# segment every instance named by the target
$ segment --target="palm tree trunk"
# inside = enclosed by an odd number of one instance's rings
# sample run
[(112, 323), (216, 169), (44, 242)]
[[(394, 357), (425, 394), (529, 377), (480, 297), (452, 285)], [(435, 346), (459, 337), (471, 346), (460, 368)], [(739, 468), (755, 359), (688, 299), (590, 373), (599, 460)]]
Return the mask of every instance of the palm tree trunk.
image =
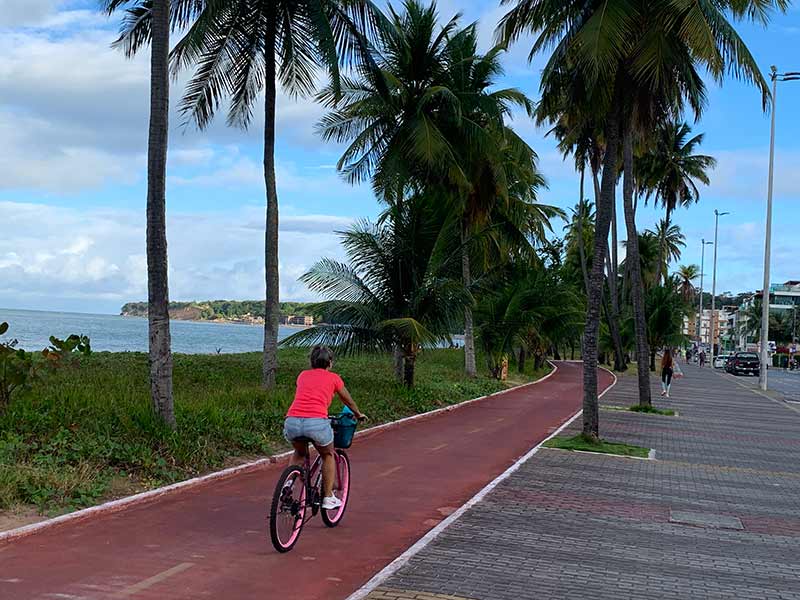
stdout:
[(525, 348), (520, 348), (518, 355), (518, 373), (524, 373), (525, 370), (527, 354)]
[(669, 228), (671, 212), (668, 206), (666, 212), (664, 229), (662, 232), (661, 238), (659, 241), (659, 248), (657, 266), (658, 272), (657, 274), (656, 285), (662, 285), (662, 273), (663, 275), (663, 281), (666, 282), (666, 267), (664, 264), (666, 249), (666, 235)]
[(647, 367), (649, 354), (640, 259), (633, 201), (633, 137), (630, 124), (626, 123), (623, 136), (623, 165), (624, 171), (623, 186), (624, 208), (627, 231), (627, 256), (626, 261), (630, 273), (631, 293), (634, 316), (639, 388), (639, 406), (651, 406), (650, 385), (650, 375)]
[(148, 151), (148, 183), (146, 217), (146, 242), (148, 281), (148, 320), (151, 399), (154, 410), (166, 424), (174, 428), (175, 422), (172, 387), (172, 372), (173, 368), (169, 317), (168, 268), (166, 229), (166, 166), (168, 142), (169, 80), (168, 67), (169, 43), (169, 0), (154, 0), (152, 8), (151, 87)]
[(604, 160), (602, 183), (597, 203), (593, 261), (590, 275), (586, 322), (582, 351), (584, 395), (583, 400), (583, 437), (595, 441), (599, 439), (599, 418), (597, 380), (598, 342), (600, 323), (600, 308), (603, 294), (605, 255), (609, 230), (616, 177), (616, 159), (619, 135), (618, 127), (619, 117), (617, 110), (611, 110), (606, 123), (606, 149)]
[[(607, 242), (606, 257), (609, 293), (611, 302), (610, 311), (606, 308), (607, 319), (614, 348), (614, 371), (623, 372), (627, 367), (624, 358), (619, 327), (619, 298), (617, 284), (617, 242), (616, 219), (616, 202), (615, 194), (612, 200), (611, 212), (612, 244), (610, 253)], [(596, 205), (600, 196), (600, 186), (598, 169), (594, 169), (592, 173)]]
[(614, 350), (614, 370), (618, 372), (622, 372), (626, 370), (627, 366), (624, 359), (622, 348), (621, 336), (619, 328), (619, 305), (615, 277), (610, 262), (607, 264), (608, 270), (608, 282), (610, 301), (610, 306), (605, 306), (610, 333)]
[(265, 389), (274, 388), (276, 381), (276, 373), (278, 365), (277, 348), (280, 312), (279, 303), (278, 230), (279, 219), (274, 157), (275, 151), (276, 76), (275, 54), (276, 50), (276, 26), (274, 12), (269, 17), (266, 36), (265, 99), (264, 153), (263, 160), (266, 192), (265, 263), (265, 286), (266, 290), (264, 332), (262, 378), (262, 384)]
[(403, 371), (403, 382), (406, 387), (412, 388), (414, 384), (415, 371), (416, 353), (412, 350), (407, 350), (404, 352)]
[(579, 257), (584, 283), (584, 289), (588, 297), (589, 289), (589, 280), (583, 233), (584, 204), (584, 183), (585, 167), (583, 164), (580, 171), (580, 190), (578, 224)]
[(393, 355), (394, 367), (395, 376), (397, 381), (402, 384), (404, 381), (404, 359), (402, 347), (398, 343), (394, 347)]
[[(464, 340), (465, 344), (464, 348), (465, 352), (465, 374), (469, 377), (475, 377), (477, 374), (475, 348), (473, 314), (471, 305), (466, 305), (464, 311), (465, 329)], [(461, 232), (462, 272), (463, 284), (468, 290), (471, 285), (470, 260), (467, 239), (466, 224), (462, 224)]]

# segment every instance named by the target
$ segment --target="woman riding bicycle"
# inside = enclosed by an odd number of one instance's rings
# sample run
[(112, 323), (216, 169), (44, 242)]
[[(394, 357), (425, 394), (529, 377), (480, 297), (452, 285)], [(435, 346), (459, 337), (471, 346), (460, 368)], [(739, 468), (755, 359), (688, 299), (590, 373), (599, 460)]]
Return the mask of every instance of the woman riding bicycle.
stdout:
[(333, 494), (336, 464), (334, 453), (334, 434), (328, 416), (328, 411), (334, 395), (338, 395), (342, 402), (351, 409), (358, 420), (363, 420), (367, 417), (360, 411), (347, 390), (341, 377), (330, 370), (333, 364), (333, 353), (328, 347), (317, 346), (312, 349), (310, 356), (311, 369), (302, 371), (297, 378), (295, 398), (287, 413), (284, 426), (284, 437), (293, 444), (294, 453), (289, 464), (302, 466), (308, 451), (307, 441), (298, 441), (297, 438), (307, 438), (311, 440), (323, 460), (323, 497), (322, 508), (329, 510), (338, 508), (343, 503)]

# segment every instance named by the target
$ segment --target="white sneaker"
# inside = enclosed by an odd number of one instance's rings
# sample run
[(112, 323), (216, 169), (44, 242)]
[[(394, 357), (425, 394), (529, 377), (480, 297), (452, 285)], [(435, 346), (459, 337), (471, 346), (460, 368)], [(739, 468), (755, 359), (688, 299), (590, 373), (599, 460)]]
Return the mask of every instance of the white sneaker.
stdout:
[(670, 397), (669, 392), (666, 393), (666, 398), (669, 398)]
[(662, 397), (666, 395), (666, 391), (662, 391), (661, 394)]
[(334, 495), (324, 498), (322, 504), (322, 508), (326, 510), (332, 510), (338, 508), (342, 506), (342, 501)]

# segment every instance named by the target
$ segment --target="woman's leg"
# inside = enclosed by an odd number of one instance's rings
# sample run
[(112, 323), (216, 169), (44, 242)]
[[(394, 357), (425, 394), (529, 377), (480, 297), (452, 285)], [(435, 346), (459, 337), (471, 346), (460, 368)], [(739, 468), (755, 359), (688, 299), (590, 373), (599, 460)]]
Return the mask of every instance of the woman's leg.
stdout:
[(305, 459), (308, 454), (308, 445), (306, 442), (292, 441), (292, 444), (294, 449), (294, 453), (290, 459), (290, 465), (303, 466)]
[(667, 392), (666, 377), (666, 369), (662, 369), (661, 379), (662, 385), (662, 395), (663, 395)]
[(327, 498), (333, 496), (333, 487), (335, 482), (336, 472), (336, 465), (334, 445), (330, 444), (326, 446), (318, 446), (314, 444), (322, 459), (323, 497)]
[(670, 368), (671, 369), (665, 369), (665, 390), (668, 397), (670, 395), (669, 394), (673, 372), (674, 371)]

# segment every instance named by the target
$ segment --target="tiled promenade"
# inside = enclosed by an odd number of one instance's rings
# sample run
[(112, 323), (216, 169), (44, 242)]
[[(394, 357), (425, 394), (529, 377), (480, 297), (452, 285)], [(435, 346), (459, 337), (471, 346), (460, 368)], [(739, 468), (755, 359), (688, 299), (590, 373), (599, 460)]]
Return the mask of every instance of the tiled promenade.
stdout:
[[(654, 398), (659, 406), (679, 411), (676, 418), (609, 410), (601, 411), (602, 437), (653, 448), (656, 460), (643, 460), (543, 449), (368, 597), (372, 600), (512, 600), (557, 598), (666, 599), (734, 598), (739, 599), (800, 599), (800, 413), (796, 406), (760, 396), (713, 370), (685, 366), (686, 378), (675, 382), (671, 399), (660, 398), (654, 381)], [(601, 402), (607, 406), (626, 407), (636, 402), (636, 378), (626, 376)]]

